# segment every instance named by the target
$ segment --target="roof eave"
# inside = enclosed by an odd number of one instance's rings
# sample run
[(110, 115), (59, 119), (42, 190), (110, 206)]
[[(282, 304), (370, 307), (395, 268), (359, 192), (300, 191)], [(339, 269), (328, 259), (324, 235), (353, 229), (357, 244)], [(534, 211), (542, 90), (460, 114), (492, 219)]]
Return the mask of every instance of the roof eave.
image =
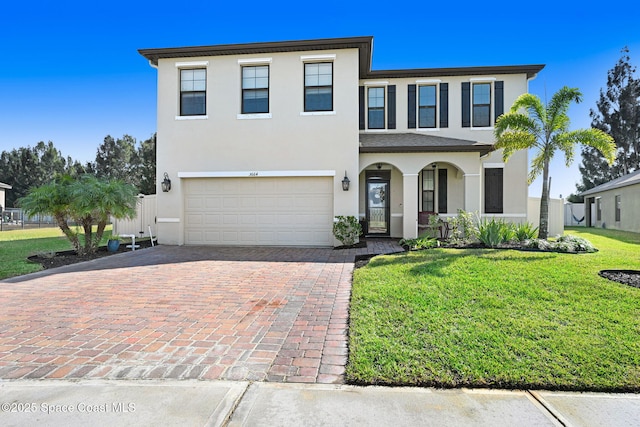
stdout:
[(358, 37), (334, 38), (307, 40), (297, 40), (273, 42), (266, 42), (201, 46), (166, 48), (138, 49), (139, 53), (153, 64), (158, 65), (159, 59), (172, 58), (250, 54), (277, 52), (308, 51), (334, 49), (359, 49), (361, 73), (363, 67), (370, 67), (371, 57), (372, 36), (362, 36)]
[(399, 146), (369, 147), (363, 146), (359, 147), (359, 153), (404, 153), (437, 152), (477, 152), (481, 155), (487, 154), (495, 150), (494, 145), (486, 144), (483, 145), (446, 147), (440, 146)]
[(368, 72), (366, 78), (399, 78), (453, 76), (480, 75), (526, 74), (528, 79), (535, 77), (545, 66), (544, 64), (536, 64), (532, 65), (489, 66), (469, 67), (428, 68), (388, 70), (374, 70)]

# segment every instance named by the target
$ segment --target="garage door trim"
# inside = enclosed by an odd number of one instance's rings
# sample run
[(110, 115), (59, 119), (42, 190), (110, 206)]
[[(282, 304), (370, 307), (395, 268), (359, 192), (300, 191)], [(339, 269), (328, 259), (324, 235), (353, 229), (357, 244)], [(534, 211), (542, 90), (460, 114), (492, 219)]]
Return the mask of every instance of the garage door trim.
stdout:
[(240, 178), (245, 177), (249, 178), (270, 177), (333, 177), (337, 174), (335, 170), (285, 170), (281, 171), (220, 171), (198, 172), (178, 172), (178, 178)]

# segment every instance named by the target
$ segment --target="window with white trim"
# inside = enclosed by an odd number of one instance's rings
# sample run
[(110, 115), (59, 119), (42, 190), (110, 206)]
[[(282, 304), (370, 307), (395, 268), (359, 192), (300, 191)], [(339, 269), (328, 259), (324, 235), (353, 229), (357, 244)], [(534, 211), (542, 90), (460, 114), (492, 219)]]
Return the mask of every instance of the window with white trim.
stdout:
[(333, 62), (308, 62), (304, 64), (304, 112), (333, 111)]
[(195, 116), (206, 115), (206, 68), (186, 68), (180, 70), (180, 116)]
[(491, 83), (487, 82), (482, 83), (473, 83), (472, 88), (472, 127), (491, 127)]
[(418, 87), (418, 128), (436, 128), (437, 104), (437, 85), (423, 85)]
[(368, 129), (385, 129), (385, 87), (367, 87), (368, 123)]
[(269, 113), (269, 65), (260, 65), (258, 66), (242, 66), (242, 106), (241, 108), (242, 114)]

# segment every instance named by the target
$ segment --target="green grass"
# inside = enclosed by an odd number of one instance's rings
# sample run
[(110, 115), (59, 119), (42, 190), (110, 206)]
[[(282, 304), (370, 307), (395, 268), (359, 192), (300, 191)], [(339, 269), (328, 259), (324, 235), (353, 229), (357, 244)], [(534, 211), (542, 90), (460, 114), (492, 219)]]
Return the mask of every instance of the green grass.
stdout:
[(365, 267), (355, 271), (350, 317), (350, 354), (347, 369), (347, 381), (359, 384), (420, 385), (444, 387), (479, 387), (611, 391), (640, 391), (640, 290), (601, 278), (597, 274), (600, 269), (640, 269), (640, 234), (594, 229), (574, 229), (568, 231), (591, 241), (601, 251), (591, 254), (572, 254), (523, 252), (511, 250), (471, 250), (437, 249), (375, 258)]
[[(29, 262), (26, 257), (40, 253), (47, 253), (74, 249), (71, 244), (59, 228), (55, 227), (44, 228), (4, 231), (0, 232), (0, 280), (33, 272), (40, 271), (42, 268), (40, 264)], [(103, 237), (103, 244), (106, 244), (106, 240), (111, 233), (109, 225)]]

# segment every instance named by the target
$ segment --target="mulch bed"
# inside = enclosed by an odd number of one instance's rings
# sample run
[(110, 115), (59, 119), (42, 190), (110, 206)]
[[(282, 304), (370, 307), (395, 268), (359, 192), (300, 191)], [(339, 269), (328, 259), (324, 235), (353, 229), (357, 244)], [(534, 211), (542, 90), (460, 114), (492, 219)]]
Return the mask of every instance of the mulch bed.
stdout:
[[(91, 260), (124, 252), (131, 251), (131, 248), (126, 248), (127, 242), (122, 242), (119, 247), (118, 251), (114, 252), (109, 252), (106, 247), (99, 247), (96, 253), (86, 256), (78, 256), (75, 251), (71, 250), (58, 252), (49, 254), (39, 254), (28, 257), (29, 261), (41, 264), (44, 269), (49, 269)], [(145, 240), (136, 240), (136, 244), (141, 246), (135, 250), (145, 249), (151, 246), (151, 241), (147, 239)]]
[(614, 281), (627, 285), (638, 288), (640, 288), (640, 271), (636, 270), (603, 270), (599, 272), (600, 276), (608, 279)]

